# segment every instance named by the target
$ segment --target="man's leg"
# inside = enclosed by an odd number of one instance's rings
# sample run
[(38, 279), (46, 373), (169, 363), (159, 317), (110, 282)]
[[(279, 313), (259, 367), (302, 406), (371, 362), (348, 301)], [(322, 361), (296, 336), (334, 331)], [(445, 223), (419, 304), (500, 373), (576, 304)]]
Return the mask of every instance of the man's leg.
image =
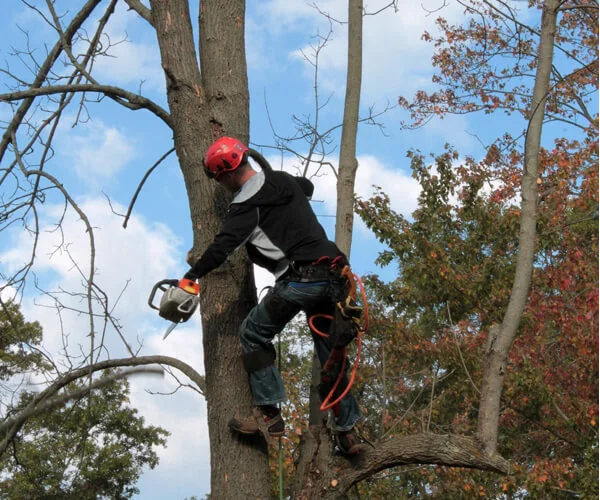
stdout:
[[(240, 338), (242, 349), (243, 363), (249, 375), (250, 386), (254, 402), (264, 417), (266, 428), (271, 436), (283, 435), (284, 425), (276, 405), (285, 400), (285, 392), (282, 378), (274, 363), (276, 356), (272, 340), (300, 310), (298, 306), (285, 299), (280, 292), (284, 287), (284, 283), (277, 283), (268, 295), (256, 306), (252, 309), (240, 327)], [(255, 416), (244, 419), (233, 419), (228, 423), (232, 429), (243, 434), (255, 434), (260, 431)]]

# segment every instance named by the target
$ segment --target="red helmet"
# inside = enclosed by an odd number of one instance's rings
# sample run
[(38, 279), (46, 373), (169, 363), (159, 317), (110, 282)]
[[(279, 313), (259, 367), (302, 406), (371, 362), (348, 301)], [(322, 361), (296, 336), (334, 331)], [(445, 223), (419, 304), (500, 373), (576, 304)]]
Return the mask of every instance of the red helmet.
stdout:
[(241, 164), (245, 162), (248, 149), (243, 143), (236, 139), (231, 137), (221, 137), (212, 144), (207, 151), (204, 160), (204, 168), (206, 175), (210, 178), (218, 179), (219, 176), (226, 172), (230, 172), (236, 170)]

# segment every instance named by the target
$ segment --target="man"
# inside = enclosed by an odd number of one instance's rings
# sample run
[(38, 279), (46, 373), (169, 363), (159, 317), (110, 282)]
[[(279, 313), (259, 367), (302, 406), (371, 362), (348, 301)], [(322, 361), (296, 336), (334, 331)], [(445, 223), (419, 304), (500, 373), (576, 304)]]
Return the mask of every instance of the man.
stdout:
[[(222, 228), (211, 244), (186, 274), (186, 278), (197, 280), (222, 264), (231, 253), (244, 244), (252, 262), (271, 271), (276, 279), (275, 285), (262, 301), (252, 309), (239, 329), (244, 366), (248, 373), (253, 398), (267, 429), (271, 436), (281, 436), (284, 432), (284, 422), (277, 405), (285, 399), (284, 386), (279, 372), (274, 365), (275, 353), (272, 340), (298, 312), (305, 311), (308, 317), (318, 313), (331, 314), (336, 303), (345, 298), (345, 282), (340, 273), (346, 258), (333, 242), (328, 240), (309, 203), (313, 187), (307, 179), (294, 177), (286, 173), (265, 168), (257, 173), (248, 162), (248, 148), (235, 138), (221, 137), (208, 148), (204, 161), (205, 173), (235, 194)], [(360, 410), (354, 397), (349, 393), (333, 407), (334, 419), (333, 430), (340, 451), (347, 455), (357, 454), (361, 448), (353, 429), (360, 417)], [(231, 419), (228, 425), (235, 432), (243, 434), (258, 434), (260, 430), (255, 415), (243, 419)], [(316, 352), (323, 367), (331, 351), (326, 339), (313, 334)]]

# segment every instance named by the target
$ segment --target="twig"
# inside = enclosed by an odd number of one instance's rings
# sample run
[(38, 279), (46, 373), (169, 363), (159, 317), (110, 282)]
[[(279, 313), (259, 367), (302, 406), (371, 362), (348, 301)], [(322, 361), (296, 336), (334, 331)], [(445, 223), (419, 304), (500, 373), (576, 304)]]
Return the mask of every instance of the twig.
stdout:
[(123, 224), (123, 228), (126, 228), (135, 203), (140, 192), (144, 184), (153, 171), (172, 153), (175, 151), (175, 148), (173, 147), (159, 158), (149, 170), (145, 174), (139, 184), (133, 196), (128, 208)]
[(463, 368), (468, 379), (478, 395), (480, 394), (480, 390), (474, 382), (466, 365), (460, 346), (456, 332), (456, 328), (453, 323), (449, 306), (449, 303), (446, 303), (450, 325), (450, 329), (452, 330), (455, 341), (455, 343), (460, 359)]

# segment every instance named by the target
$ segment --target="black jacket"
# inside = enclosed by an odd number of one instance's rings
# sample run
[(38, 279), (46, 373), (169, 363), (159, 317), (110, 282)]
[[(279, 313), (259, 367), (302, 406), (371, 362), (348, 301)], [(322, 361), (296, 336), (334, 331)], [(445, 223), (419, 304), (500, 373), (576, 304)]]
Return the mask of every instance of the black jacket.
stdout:
[(191, 270), (190, 274), (199, 278), (221, 265), (229, 255), (245, 243), (250, 258), (254, 263), (269, 270), (278, 278), (287, 271), (290, 261), (301, 263), (312, 262), (323, 256), (334, 258), (342, 254), (335, 244), (327, 239), (326, 233), (316, 218), (307, 198), (306, 183), (313, 184), (302, 178), (296, 178), (285, 172), (262, 170), (248, 180), (234, 198), (220, 232)]

